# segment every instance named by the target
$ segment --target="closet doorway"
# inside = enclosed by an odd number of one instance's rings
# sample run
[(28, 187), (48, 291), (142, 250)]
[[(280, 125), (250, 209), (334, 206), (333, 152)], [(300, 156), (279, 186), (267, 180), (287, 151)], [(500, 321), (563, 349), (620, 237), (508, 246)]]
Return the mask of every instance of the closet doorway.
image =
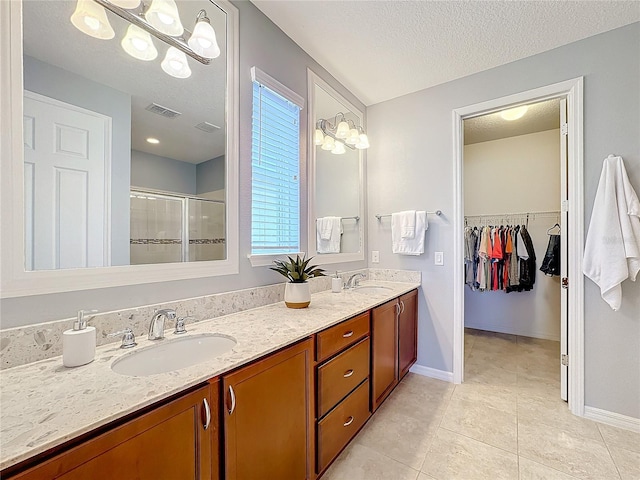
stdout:
[(560, 347), (561, 325), (566, 323), (566, 291), (561, 288), (561, 270), (566, 271), (567, 252), (561, 252), (561, 233), (567, 228), (561, 213), (562, 200), (566, 198), (566, 188), (562, 189), (562, 178), (566, 178), (566, 134), (561, 131), (561, 109), (566, 109), (566, 98), (554, 98), (463, 120), (464, 142), (463, 157), (465, 241), (465, 381), (512, 386), (517, 383), (550, 396), (559, 392), (566, 401), (566, 367), (559, 366), (558, 360), (565, 349)]
[[(503, 383), (522, 386), (531, 382), (565, 400), (574, 414), (583, 415), (584, 404), (583, 335), (583, 291), (581, 270), (583, 229), (582, 220), (582, 78), (574, 80), (455, 110), (454, 115), (454, 151), (456, 159), (456, 220), (454, 224), (459, 242), (455, 257), (465, 269), (458, 272), (454, 292), (456, 302), (454, 330), (454, 382), (462, 382), (466, 373), (471, 383), (505, 373)], [(545, 256), (548, 247), (558, 241), (560, 268), (553, 266), (559, 255)], [(473, 262), (479, 246), (481, 260)], [(549, 276), (540, 271), (542, 264)], [(489, 383), (500, 385), (500, 379)], [(566, 288), (571, 278), (571, 289)]]

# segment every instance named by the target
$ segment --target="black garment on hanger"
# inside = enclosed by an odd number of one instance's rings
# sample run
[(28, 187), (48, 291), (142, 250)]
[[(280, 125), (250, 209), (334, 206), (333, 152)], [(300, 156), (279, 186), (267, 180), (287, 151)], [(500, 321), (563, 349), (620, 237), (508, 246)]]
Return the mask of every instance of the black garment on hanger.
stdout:
[(560, 276), (560, 271), (561, 259), (560, 246), (561, 240), (560, 235), (550, 234), (549, 237), (549, 241), (545, 256), (542, 263), (540, 270), (548, 276)]
[(525, 226), (521, 225), (520, 232), (529, 258), (525, 260), (520, 258), (520, 283), (518, 291), (528, 291), (532, 290), (535, 282), (536, 264), (536, 259), (535, 252), (531, 238)]

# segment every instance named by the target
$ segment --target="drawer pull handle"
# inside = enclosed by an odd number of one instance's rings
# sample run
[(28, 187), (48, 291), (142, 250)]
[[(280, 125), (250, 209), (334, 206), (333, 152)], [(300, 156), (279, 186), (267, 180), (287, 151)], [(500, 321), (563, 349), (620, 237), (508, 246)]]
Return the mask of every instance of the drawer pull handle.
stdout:
[(349, 330), (351, 331), (346, 332), (343, 334), (343, 338), (347, 338), (351, 337), (354, 333), (353, 330)]
[(233, 413), (235, 409), (236, 403), (235, 393), (232, 386), (230, 384), (229, 386), (229, 391), (231, 403), (231, 407), (228, 410), (229, 416)]
[(354, 370), (352, 369), (348, 369), (343, 375), (344, 378), (348, 378), (352, 376), (354, 374)]
[(346, 427), (350, 425), (351, 425), (354, 420), (354, 418), (355, 417), (351, 416), (346, 420), (348, 421), (344, 423), (343, 426)]

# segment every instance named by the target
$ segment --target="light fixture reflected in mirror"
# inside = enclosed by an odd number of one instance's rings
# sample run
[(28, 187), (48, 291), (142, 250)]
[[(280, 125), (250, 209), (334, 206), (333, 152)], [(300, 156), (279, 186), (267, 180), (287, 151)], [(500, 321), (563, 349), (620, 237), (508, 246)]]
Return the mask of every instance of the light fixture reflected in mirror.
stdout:
[(191, 76), (191, 70), (188, 65), (186, 55), (182, 52), (174, 47), (169, 47), (164, 59), (161, 64), (163, 71), (171, 76), (182, 79)]
[(160, 32), (172, 36), (181, 36), (184, 32), (184, 28), (181, 22), (176, 3), (174, 0), (153, 0), (149, 8), (144, 15), (147, 22)]
[(113, 4), (119, 7), (127, 9), (134, 9), (138, 8), (141, 2), (141, 0), (110, 0)]
[(316, 124), (316, 128), (314, 136), (314, 141), (315, 145), (321, 145), (322, 150), (331, 150), (331, 153), (338, 154), (346, 153), (345, 146), (351, 149), (366, 149), (370, 147), (368, 138), (362, 126), (356, 125), (354, 121), (346, 118), (342, 112), (338, 112), (332, 120), (319, 119)]
[(92, 0), (78, 0), (75, 11), (70, 18), (71, 23), (80, 31), (92, 37), (100, 39), (107, 40), (114, 38), (115, 33), (109, 22), (104, 8), (97, 4)]
[(214, 29), (210, 24), (210, 20), (207, 16), (205, 10), (200, 10), (196, 18), (196, 24), (193, 32), (188, 40), (188, 44), (194, 52), (206, 58), (217, 58), (220, 54), (220, 49), (217, 43), (216, 35)]
[(135, 25), (130, 25), (124, 38), (122, 39), (121, 44), (124, 50), (131, 56), (140, 60), (147, 61), (153, 60), (158, 57), (158, 52), (153, 43), (150, 34)]

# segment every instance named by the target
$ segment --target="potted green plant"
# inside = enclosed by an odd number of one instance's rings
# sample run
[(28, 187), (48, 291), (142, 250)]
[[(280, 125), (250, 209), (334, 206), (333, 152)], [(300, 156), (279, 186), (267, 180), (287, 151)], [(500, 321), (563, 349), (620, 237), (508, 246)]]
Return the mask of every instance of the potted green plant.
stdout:
[(284, 298), (286, 306), (290, 308), (305, 308), (309, 306), (311, 299), (310, 289), (307, 280), (312, 277), (323, 276), (325, 270), (314, 265), (309, 265), (313, 257), (306, 259), (306, 254), (301, 258), (297, 255), (295, 261), (292, 257), (288, 256), (288, 261), (282, 260), (274, 260), (275, 267), (270, 267), (270, 269), (279, 273), (290, 281), (286, 284)]

